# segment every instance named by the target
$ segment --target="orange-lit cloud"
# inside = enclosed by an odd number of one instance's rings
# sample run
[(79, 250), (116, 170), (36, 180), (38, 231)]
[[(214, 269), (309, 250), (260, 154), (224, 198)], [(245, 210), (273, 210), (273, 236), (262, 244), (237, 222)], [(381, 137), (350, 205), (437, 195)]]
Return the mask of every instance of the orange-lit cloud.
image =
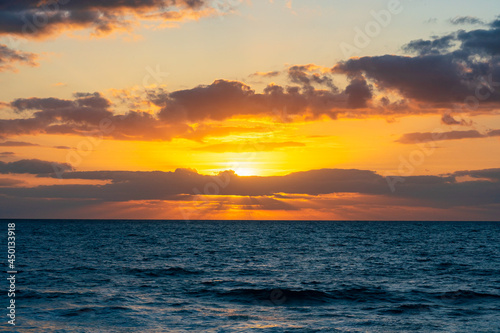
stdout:
[[(64, 208), (69, 202), (71, 208), (86, 207), (91, 211), (97, 207), (121, 204), (136, 208), (145, 216), (151, 217), (162, 206), (172, 213), (169, 217), (189, 219), (200, 218), (202, 213), (206, 216), (262, 218), (266, 216), (277, 217), (295, 216), (301, 217), (312, 211), (316, 217), (321, 219), (352, 218), (363, 216), (376, 217), (382, 219), (402, 217), (405, 212), (407, 220), (424, 216), (431, 218), (431, 212), (439, 211), (441, 216), (459, 217), (458, 212), (468, 212), (461, 219), (473, 218), (495, 219), (500, 189), (500, 169), (474, 170), (462, 171), (440, 176), (408, 176), (397, 186), (396, 191), (391, 191), (385, 178), (369, 170), (324, 169), (293, 173), (285, 176), (263, 177), (240, 177), (229, 171), (212, 176), (202, 175), (192, 170), (179, 169), (174, 172), (133, 172), (121, 171), (63, 172), (63, 179), (76, 179), (108, 182), (93, 185), (87, 184), (51, 185), (24, 187), (19, 183), (3, 179), (0, 194), (3, 198), (1, 206), (4, 216), (27, 216), (21, 208), (28, 203), (33, 207), (47, 206), (41, 210), (42, 215), (48, 213), (48, 209)], [(24, 161), (18, 165), (10, 164), (8, 172), (26, 173)], [(107, 214), (125, 214), (120, 217), (134, 217), (135, 212), (115, 210)], [(468, 177), (469, 181), (458, 181), (457, 177)], [(44, 168), (42, 175), (47, 175)], [(392, 209), (396, 214), (389, 214)]]
[(117, 0), (107, 1), (87, 1), (73, 0), (71, 1), (8, 1), (2, 5), (2, 11), (0, 23), (0, 34), (18, 35), (18, 36), (39, 38), (59, 34), (65, 31), (81, 29), (91, 29), (94, 35), (105, 35), (118, 30), (129, 30), (138, 25), (143, 20), (156, 22), (159, 27), (167, 26), (171, 23), (197, 19), (208, 16), (225, 14), (233, 8), (228, 7), (224, 12), (218, 9), (217, 2), (206, 0), (176, 0), (121, 1)]
[(269, 71), (267, 72), (256, 72), (250, 75), (250, 77), (259, 77), (270, 78), (279, 76), (282, 73), (279, 71)]
[(38, 57), (37, 55), (29, 52), (24, 52), (12, 49), (6, 46), (7, 45), (0, 44), (0, 72), (9, 70), (16, 71), (15, 64), (18, 64), (32, 66), (38, 66), (38, 63), (36, 61)]

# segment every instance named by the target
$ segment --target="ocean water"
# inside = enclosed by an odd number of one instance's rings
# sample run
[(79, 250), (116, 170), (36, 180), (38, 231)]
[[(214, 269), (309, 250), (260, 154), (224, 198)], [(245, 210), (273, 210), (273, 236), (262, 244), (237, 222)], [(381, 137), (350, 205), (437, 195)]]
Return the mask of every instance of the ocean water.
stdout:
[[(201, 221), (33, 221), (16, 221), (16, 262), (18, 271), (16, 284), (17, 324), (14, 328), (6, 324), (7, 295), (3, 297), (4, 321), (1, 326), (2, 331), (21, 332), (367, 332), (500, 332), (500, 223), (476, 222), (407, 222)], [(2, 227), (6, 236), (8, 221), (2, 221)], [(2, 248), (6, 252), (6, 237), (2, 237)], [(2, 255), (2, 266), (7, 267), (6, 255)]]

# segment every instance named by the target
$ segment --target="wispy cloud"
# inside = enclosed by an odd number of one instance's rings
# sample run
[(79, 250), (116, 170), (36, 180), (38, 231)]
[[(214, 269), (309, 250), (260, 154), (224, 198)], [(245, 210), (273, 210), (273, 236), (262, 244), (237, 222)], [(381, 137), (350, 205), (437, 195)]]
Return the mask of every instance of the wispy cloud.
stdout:
[(485, 138), (487, 137), (500, 136), (500, 130), (493, 130), (489, 131), (484, 134), (481, 133), (476, 130), (470, 130), (468, 131), (459, 131), (437, 132), (421, 132), (407, 133), (400, 137), (396, 142), (407, 144), (411, 144), (423, 142), (452, 140)]
[(0, 72), (9, 70), (16, 71), (15, 64), (32, 66), (38, 66), (38, 63), (35, 61), (39, 58), (37, 55), (29, 52), (25, 52), (12, 49), (3, 44), (0, 44)]

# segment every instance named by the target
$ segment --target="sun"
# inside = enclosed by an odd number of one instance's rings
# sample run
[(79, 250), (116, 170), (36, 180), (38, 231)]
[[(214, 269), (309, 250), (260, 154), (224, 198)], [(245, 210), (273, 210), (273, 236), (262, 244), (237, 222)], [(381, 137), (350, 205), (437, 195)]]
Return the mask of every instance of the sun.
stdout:
[(255, 169), (251, 168), (247, 168), (241, 167), (243, 168), (238, 168), (235, 170), (234, 170), (237, 175), (240, 176), (253, 176), (257, 175), (258, 172)]

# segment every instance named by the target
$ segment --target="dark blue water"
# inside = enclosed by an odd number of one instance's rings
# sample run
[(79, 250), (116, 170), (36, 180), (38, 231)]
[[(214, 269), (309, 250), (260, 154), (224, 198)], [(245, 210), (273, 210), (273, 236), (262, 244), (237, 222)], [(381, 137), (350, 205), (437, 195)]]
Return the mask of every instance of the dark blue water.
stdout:
[[(100, 221), (17, 221), (18, 309), (17, 332), (413, 332), (500, 332), (500, 223), (386, 222), (202, 222)], [(16, 331), (7, 325), (4, 313), (3, 331)], [(7, 225), (5, 220), (2, 227), (6, 236)], [(1, 247), (5, 250), (5, 236)], [(8, 303), (6, 295), (2, 307)]]

